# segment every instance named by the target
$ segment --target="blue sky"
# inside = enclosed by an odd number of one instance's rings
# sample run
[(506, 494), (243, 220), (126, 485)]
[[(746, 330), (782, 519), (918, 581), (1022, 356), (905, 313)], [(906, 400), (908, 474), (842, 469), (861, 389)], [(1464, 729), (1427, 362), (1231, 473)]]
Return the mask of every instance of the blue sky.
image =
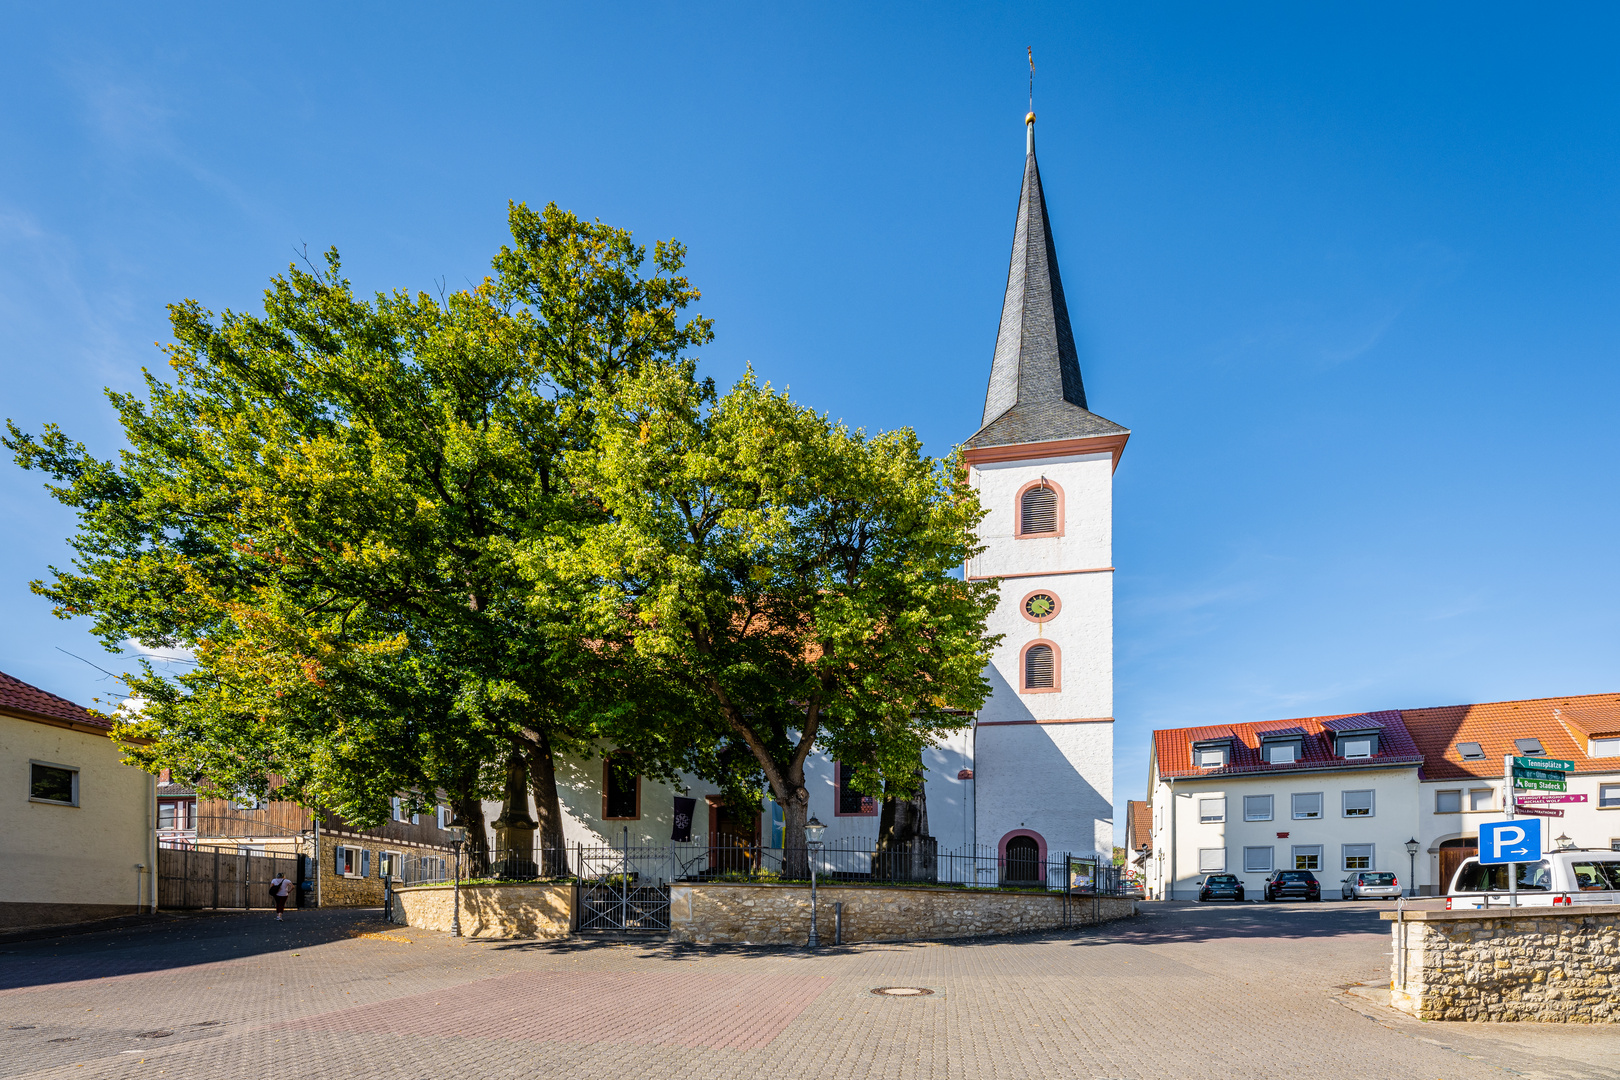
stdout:
[[(1117, 800), (1142, 796), (1151, 728), (1620, 689), (1620, 437), (1617, 433), (1620, 254), (1620, 17), (1608, 6), (1250, 4), (1246, 6), (1087, 4), (497, 7), (281, 5), (263, 8), (8, 5), (0, 76), (0, 412), (32, 429), (52, 419), (104, 454), (118, 442), (100, 387), (132, 388), (167, 334), (164, 303), (191, 297), (214, 309), (248, 307), (301, 247), (341, 249), (350, 278), (367, 290), (478, 280), (503, 236), (506, 200), (551, 201), (653, 238), (680, 237), (718, 338), (703, 354), (707, 372), (727, 382), (748, 363), (803, 401), (871, 430), (910, 425), (940, 454), (977, 426), (994, 341), (1021, 168), (1027, 45), (1035, 47), (1042, 173), (1092, 408), (1135, 432), (1116, 477)], [(0, 470), (0, 670), (85, 702), (112, 687), (67, 650), (119, 671), (78, 625), (54, 619), (26, 583), (64, 560), (72, 519), (8, 461)]]

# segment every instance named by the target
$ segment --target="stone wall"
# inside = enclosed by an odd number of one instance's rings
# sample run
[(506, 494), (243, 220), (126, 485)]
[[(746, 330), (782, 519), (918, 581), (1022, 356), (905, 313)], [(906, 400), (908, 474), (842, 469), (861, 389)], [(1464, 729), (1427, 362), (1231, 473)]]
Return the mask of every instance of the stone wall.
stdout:
[[(1027, 893), (1000, 891), (832, 885), (818, 888), (818, 934), (824, 945), (834, 942), (834, 904), (843, 903), (843, 939), (844, 943), (944, 939), (1007, 934), (1082, 925), (1135, 915), (1136, 901), (1124, 898), (1064, 898), (1061, 894)], [(810, 926), (809, 888), (797, 885), (708, 883), (671, 886), (671, 939), (704, 943), (805, 944)]]
[(1381, 915), (1392, 922), (1393, 943), (1391, 997), (1392, 1005), (1423, 1020), (1591, 1022), (1620, 1023), (1620, 904), (1461, 911), (1407, 911), (1401, 921), (1393, 911)]
[[(575, 887), (571, 884), (530, 883), (466, 886), (460, 887), (460, 919), (463, 936), (489, 938), (549, 938), (567, 936), (573, 925)], [(454, 888), (449, 883), (403, 887), (395, 890), (394, 918), (409, 926), (450, 932), (454, 907)]]

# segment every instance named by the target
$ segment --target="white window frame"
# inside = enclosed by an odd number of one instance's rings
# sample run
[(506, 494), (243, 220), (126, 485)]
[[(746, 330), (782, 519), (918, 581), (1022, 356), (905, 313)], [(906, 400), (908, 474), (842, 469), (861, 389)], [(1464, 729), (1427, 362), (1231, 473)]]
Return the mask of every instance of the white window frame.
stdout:
[[(1435, 794), (1435, 814), (1463, 813), (1463, 789), (1436, 789)], [(1450, 810), (1442, 808), (1441, 801), (1444, 796), (1454, 796), (1456, 800), (1456, 808)]]
[(378, 850), (378, 876), (398, 878), (402, 876), (401, 872), (403, 868), (403, 853), (395, 850)]
[[(41, 805), (62, 806), (78, 808), (80, 804), (80, 771), (79, 767), (36, 759), (29, 759), (30, 767), (28, 777), (29, 802)], [(72, 795), (70, 801), (64, 801), (37, 797), (33, 795), (33, 766), (37, 766), (65, 771), (71, 773), (71, 787)]]
[[(1264, 758), (1267, 763), (1280, 764), (1294, 764), (1300, 760), (1300, 743), (1293, 741), (1277, 741), (1263, 744)], [(1284, 760), (1278, 761), (1274, 755), (1279, 750), (1286, 750), (1289, 756)]]
[[(1244, 821), (1269, 821), (1274, 820), (1274, 795), (1258, 795), (1244, 796)], [(1265, 809), (1263, 814), (1251, 813), (1251, 800), (1258, 802), (1263, 800)]]
[[(1321, 872), (1321, 865), (1323, 854), (1323, 845), (1292, 845), (1290, 855), (1291, 869), (1315, 872)], [(1316, 866), (1300, 866), (1300, 859), (1315, 857)]]
[(359, 848), (352, 845), (337, 845), (335, 849), (334, 866), (340, 865), (344, 868), (336, 872), (338, 877), (361, 879), (369, 877), (371, 854), (369, 849)]
[[(1376, 816), (1376, 795), (1374, 789), (1357, 789), (1342, 791), (1341, 796), (1341, 816), (1345, 818), (1370, 818)], [(1367, 795), (1367, 803), (1365, 812), (1353, 812), (1349, 804), (1349, 798), (1353, 795)]]
[(1598, 809), (1620, 809), (1620, 784), (1600, 784), (1598, 792)]
[[(1494, 810), (1495, 802), (1495, 793), (1493, 788), (1469, 788), (1467, 799), (1469, 812), (1490, 812)], [(1479, 795), (1485, 795), (1485, 806), (1477, 805)]]
[(449, 823), (453, 818), (454, 814), (453, 809), (447, 806), (441, 805), (437, 807), (437, 816), (436, 821), (437, 827), (441, 830), (449, 829)]
[[(1225, 767), (1229, 759), (1229, 747), (1222, 745), (1199, 747), (1194, 749), (1195, 767), (1202, 768), (1216, 768)], [(1206, 754), (1213, 754), (1219, 757), (1217, 761), (1207, 762), (1203, 759)]]
[[(1347, 844), (1341, 845), (1341, 855), (1342, 869), (1346, 871), (1361, 870), (1374, 870), (1376, 865), (1375, 852), (1375, 845), (1367, 843), (1365, 844)], [(1349, 861), (1353, 858), (1366, 858), (1366, 866), (1351, 866)], [(1353, 850), (1359, 854), (1352, 855)], [(1359, 853), (1365, 851), (1364, 855)]]
[(1220, 873), (1226, 872), (1226, 847), (1198, 849), (1199, 874)]
[[(1357, 735), (1340, 738), (1338, 747), (1341, 757), (1347, 760), (1364, 760), (1376, 755), (1375, 737)], [(1351, 746), (1365, 743), (1368, 752), (1355, 754), (1349, 753)]]
[[(1321, 820), (1324, 815), (1324, 792), (1305, 792), (1303, 793), (1291, 793), (1291, 820)], [(1316, 813), (1300, 813), (1298, 799), (1312, 797), (1316, 798)]]
[[(1222, 796), (1198, 797), (1198, 810), (1200, 823), (1224, 823), (1226, 819), (1226, 798)], [(1213, 806), (1218, 804), (1213, 814), (1208, 808)]]
[[(1248, 846), (1243, 849), (1244, 873), (1269, 873), (1275, 869), (1274, 860), (1274, 848), (1270, 846)], [(1264, 852), (1264, 865), (1255, 865), (1258, 860), (1253, 857), (1253, 853)]]
[(1620, 737), (1591, 738), (1588, 752), (1589, 756), (1594, 758), (1607, 757), (1620, 757)]

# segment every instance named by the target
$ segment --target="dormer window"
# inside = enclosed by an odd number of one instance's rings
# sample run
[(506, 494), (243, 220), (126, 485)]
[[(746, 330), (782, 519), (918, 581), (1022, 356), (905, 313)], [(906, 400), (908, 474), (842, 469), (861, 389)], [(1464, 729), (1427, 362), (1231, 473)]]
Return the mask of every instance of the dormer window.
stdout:
[(1545, 753), (1543, 745), (1539, 739), (1533, 738), (1520, 738), (1514, 740), (1515, 747), (1521, 755), (1541, 755)]
[(1228, 747), (1224, 745), (1195, 747), (1194, 754), (1196, 765), (1200, 768), (1218, 768), (1223, 767), (1227, 764), (1228, 756)]
[(1376, 753), (1376, 736), (1369, 734), (1357, 734), (1349, 736), (1343, 736), (1338, 741), (1338, 752), (1340, 757), (1352, 760), (1370, 758)]
[(1268, 764), (1292, 764), (1298, 761), (1300, 757), (1300, 744), (1296, 741), (1291, 740), (1262, 743), (1262, 757)]
[(1620, 757), (1620, 737), (1606, 737), (1601, 739), (1595, 738), (1590, 740), (1589, 757)]
[(1482, 760), (1486, 757), (1481, 744), (1477, 742), (1459, 742), (1456, 747), (1460, 757), (1465, 761)]

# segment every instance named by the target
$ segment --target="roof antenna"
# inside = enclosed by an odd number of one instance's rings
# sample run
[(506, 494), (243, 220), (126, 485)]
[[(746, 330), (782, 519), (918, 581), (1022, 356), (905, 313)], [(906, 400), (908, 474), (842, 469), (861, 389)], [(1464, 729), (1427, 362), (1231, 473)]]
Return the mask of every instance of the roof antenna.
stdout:
[(1035, 113), (1033, 109), (1033, 81), (1035, 70), (1033, 59), (1032, 47), (1027, 47), (1027, 54), (1030, 71), (1029, 80), (1029, 110), (1026, 117), (1026, 127), (1027, 131), (1026, 144), (1026, 154), (1029, 155), (1034, 153), (1033, 136), (1033, 128), (1035, 121)]

